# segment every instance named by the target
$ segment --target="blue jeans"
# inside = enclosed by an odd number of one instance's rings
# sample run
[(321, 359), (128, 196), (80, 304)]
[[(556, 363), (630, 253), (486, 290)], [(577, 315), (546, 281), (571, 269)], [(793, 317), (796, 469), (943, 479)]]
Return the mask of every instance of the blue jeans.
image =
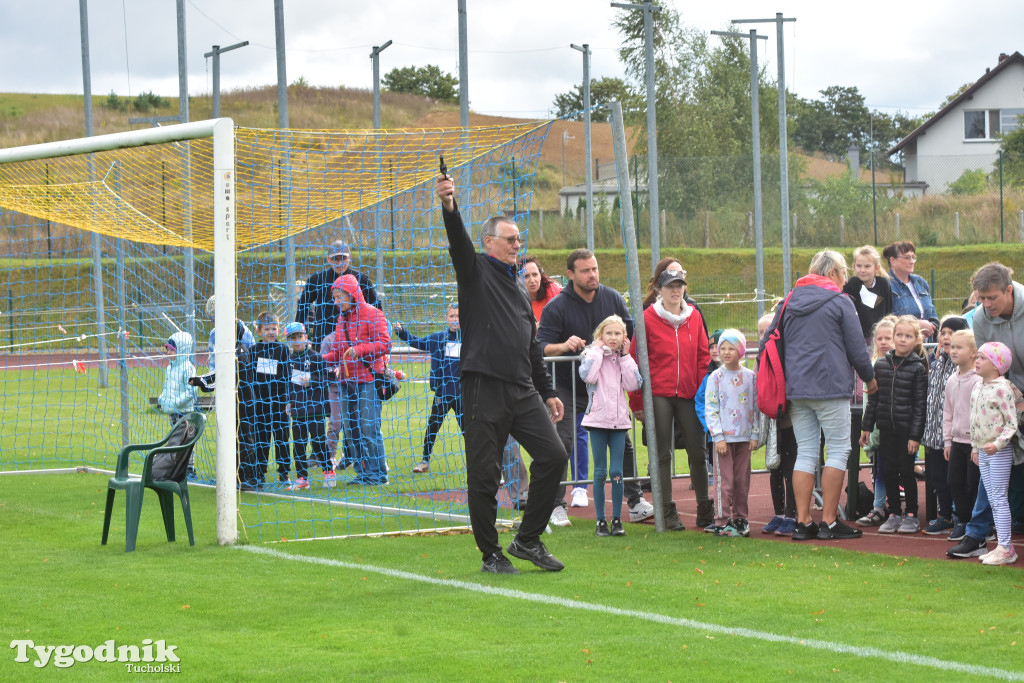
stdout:
[(589, 432), (594, 461), (594, 487), (593, 491), (594, 505), (597, 520), (605, 520), (605, 480), (609, 474), (612, 481), (612, 519), (620, 518), (623, 495), (623, 461), (625, 441), (627, 431), (590, 428)]
[(382, 404), (373, 382), (347, 382), (340, 385), (341, 393), (344, 434), (343, 446), (352, 445), (352, 452), (356, 455), (353, 464), (356, 473), (355, 482), (373, 485), (387, 483), (387, 466), (381, 426), (381, 412)]
[(977, 540), (982, 541), (987, 537), (993, 525), (993, 517), (986, 490), (983, 482), (979, 481), (977, 496), (973, 510), (971, 520), (966, 526), (966, 534)]
[[(589, 451), (588, 430), (581, 425), (582, 420), (586, 414), (584, 411), (575, 415), (576, 427), (575, 454), (570, 453), (570, 463), (572, 471), (572, 478), (575, 480), (584, 480), (588, 478), (589, 460)], [(587, 488), (585, 484), (575, 486), (584, 489)]]
[(797, 443), (797, 455), (794, 470), (812, 474), (816, 472), (819, 456), (820, 434), (824, 432), (826, 449), (826, 466), (845, 472), (850, 451), (850, 417), (849, 398), (836, 399), (795, 399), (790, 402), (789, 414), (792, 420), (795, 438)]

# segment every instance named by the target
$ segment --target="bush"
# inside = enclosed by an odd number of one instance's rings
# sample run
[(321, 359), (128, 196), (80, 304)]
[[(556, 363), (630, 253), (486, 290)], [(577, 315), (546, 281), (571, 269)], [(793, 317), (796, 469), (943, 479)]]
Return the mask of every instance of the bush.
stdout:
[(988, 189), (989, 183), (988, 175), (984, 171), (979, 169), (973, 170), (968, 169), (963, 172), (958, 179), (948, 184), (947, 188), (947, 192), (951, 194), (971, 196), (983, 193)]

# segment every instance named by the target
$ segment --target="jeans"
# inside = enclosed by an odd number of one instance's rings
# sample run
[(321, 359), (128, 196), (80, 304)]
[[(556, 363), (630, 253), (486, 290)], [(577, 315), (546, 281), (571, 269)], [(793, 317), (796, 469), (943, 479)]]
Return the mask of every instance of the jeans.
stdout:
[(614, 430), (591, 428), (589, 432), (594, 461), (594, 487), (593, 491), (594, 505), (597, 520), (605, 520), (605, 480), (610, 474), (611, 484), (612, 519), (620, 519), (623, 495), (622, 467), (625, 441), (627, 432), (623, 430)]
[(382, 403), (373, 381), (369, 382), (346, 382), (341, 387), (345, 445), (351, 444), (355, 454), (353, 464), (356, 474), (354, 482), (373, 485), (387, 483), (387, 467), (381, 425), (381, 413)]
[(794, 470), (812, 474), (816, 472), (819, 456), (820, 435), (824, 433), (827, 458), (825, 462), (826, 467), (846, 471), (850, 448), (850, 416), (849, 399), (795, 399), (791, 401), (789, 411), (797, 444), (797, 456)]
[[(582, 412), (575, 415), (576, 434), (575, 443), (575, 453), (570, 453), (570, 466), (572, 479), (577, 480), (584, 480), (588, 478), (589, 462), (589, 449), (588, 430), (580, 425), (586, 413)], [(586, 489), (586, 485), (576, 485), (575, 487)]]
[(672, 494), (672, 457), (675, 450), (675, 444), (673, 440), (673, 426), (682, 429), (685, 442), (691, 481), (699, 511), (702, 505), (708, 505), (708, 472), (705, 434), (697, 416), (694, 399), (654, 396), (653, 405), (656, 429), (657, 451), (656, 463), (659, 474), (660, 499), (664, 507), (674, 505)]
[(338, 460), (338, 469), (343, 469), (353, 463), (356, 457), (355, 442), (354, 438), (343, 438), (342, 443), (342, 456), (337, 458), (337, 448), (342, 432), (344, 421), (343, 397), (344, 393), (342, 383), (330, 382), (329, 389), (330, 419), (326, 435), (326, 443), (330, 457)]
[(976, 500), (971, 515), (971, 520), (966, 526), (966, 535), (967, 535), (982, 542), (988, 535), (993, 526), (993, 518), (992, 513), (984, 483), (984, 481), (980, 481), (978, 487)]

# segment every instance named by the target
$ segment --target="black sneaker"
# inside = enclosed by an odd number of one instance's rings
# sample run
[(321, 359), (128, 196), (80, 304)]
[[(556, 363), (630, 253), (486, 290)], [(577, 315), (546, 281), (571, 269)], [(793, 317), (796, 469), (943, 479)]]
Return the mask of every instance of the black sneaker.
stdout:
[(543, 543), (538, 539), (529, 544), (523, 543), (517, 535), (509, 545), (507, 550), (509, 554), (520, 559), (528, 560), (538, 567), (547, 571), (559, 571), (564, 568), (564, 564), (547, 551)]
[(792, 537), (795, 540), (799, 541), (816, 539), (818, 536), (818, 525), (813, 521), (809, 524), (804, 524), (797, 522), (794, 529)]
[(625, 532), (623, 528), (621, 520), (618, 518), (614, 518), (611, 523), (610, 532), (612, 536), (624, 536)]
[(835, 520), (831, 525), (821, 524), (818, 529), (817, 538), (820, 540), (836, 540), (860, 538), (862, 535), (862, 530), (852, 528), (839, 520)]
[(955, 546), (946, 551), (947, 557), (954, 558), (968, 558), (981, 556), (987, 552), (986, 542), (982, 539), (977, 539), (971, 536), (967, 535)]
[(502, 553), (498, 552), (492, 554), (484, 559), (481, 569), (482, 573), (505, 574), (518, 574), (520, 573)]
[(595, 536), (600, 537), (606, 537), (610, 536), (608, 525), (606, 521), (602, 519), (603, 520), (597, 520), (596, 527)]

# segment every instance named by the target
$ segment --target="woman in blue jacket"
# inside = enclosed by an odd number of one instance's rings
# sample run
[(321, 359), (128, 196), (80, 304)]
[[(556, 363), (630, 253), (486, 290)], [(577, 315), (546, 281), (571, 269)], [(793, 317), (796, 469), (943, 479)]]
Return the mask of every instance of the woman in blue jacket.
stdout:
[(911, 315), (921, 320), (921, 329), (926, 340), (932, 339), (939, 328), (939, 319), (931, 298), (929, 286), (923, 278), (913, 273), (917, 259), (915, 245), (909, 241), (897, 241), (884, 248), (882, 256), (890, 264), (889, 283), (892, 295), (892, 313), (897, 316), (904, 315)]
[(423, 458), (413, 469), (414, 473), (429, 473), (429, 462), (437, 435), (449, 411), (453, 410), (461, 431), (462, 425), (462, 408), (460, 376), (461, 372), (460, 358), (461, 348), (461, 339), (458, 303), (452, 303), (447, 309), (445, 319), (448, 326), (446, 330), (434, 333), (422, 338), (414, 336), (397, 323), (393, 327), (397, 335), (412, 347), (429, 353), (431, 362), (429, 381), (430, 388), (435, 393), (423, 443)]

